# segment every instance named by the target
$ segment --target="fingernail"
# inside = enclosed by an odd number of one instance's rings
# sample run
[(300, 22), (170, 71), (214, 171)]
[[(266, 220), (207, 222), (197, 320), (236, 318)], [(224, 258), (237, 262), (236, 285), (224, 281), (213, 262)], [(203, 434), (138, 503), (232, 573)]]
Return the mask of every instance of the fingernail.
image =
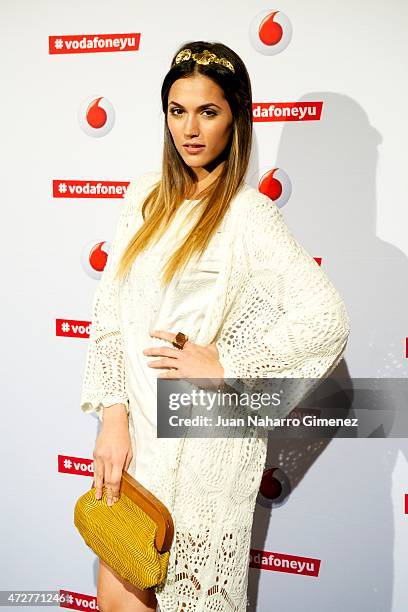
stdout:
[(109, 499), (107, 501), (108, 506), (111, 506), (112, 505), (112, 501), (113, 500)]

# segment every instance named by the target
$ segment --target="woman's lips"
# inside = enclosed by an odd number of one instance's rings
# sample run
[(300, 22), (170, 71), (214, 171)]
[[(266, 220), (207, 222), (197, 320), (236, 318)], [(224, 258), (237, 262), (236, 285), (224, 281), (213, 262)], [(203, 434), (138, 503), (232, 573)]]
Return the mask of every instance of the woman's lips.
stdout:
[(183, 146), (188, 153), (192, 154), (196, 154), (200, 152), (201, 152), (202, 149), (204, 149), (204, 145), (183, 145)]

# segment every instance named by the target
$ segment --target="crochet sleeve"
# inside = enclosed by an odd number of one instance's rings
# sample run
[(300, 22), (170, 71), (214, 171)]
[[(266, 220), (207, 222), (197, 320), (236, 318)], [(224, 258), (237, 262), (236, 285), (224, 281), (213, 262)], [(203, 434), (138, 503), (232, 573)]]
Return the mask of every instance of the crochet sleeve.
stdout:
[(290, 231), (277, 205), (270, 198), (256, 191), (251, 196), (242, 214), (242, 248), (237, 250), (238, 264), (244, 268), (244, 277), (221, 331), (217, 344), (219, 359), (224, 368), (224, 378), (325, 378), (331, 373), (343, 357), (350, 329), (348, 316), (344, 302), (324, 271), (296, 240)]
[(88, 343), (80, 404), (82, 410), (86, 413), (94, 412), (101, 421), (104, 408), (117, 403), (123, 403), (129, 414), (129, 403), (126, 384), (125, 359), (123, 341), (119, 315), (119, 281), (113, 279), (122, 253), (133, 232), (137, 213), (137, 205), (140, 199), (143, 188), (156, 173), (148, 173), (137, 179), (131, 180), (121, 203), (121, 207), (114, 237), (110, 247), (106, 264), (99, 281), (93, 299), (91, 311), (91, 327)]

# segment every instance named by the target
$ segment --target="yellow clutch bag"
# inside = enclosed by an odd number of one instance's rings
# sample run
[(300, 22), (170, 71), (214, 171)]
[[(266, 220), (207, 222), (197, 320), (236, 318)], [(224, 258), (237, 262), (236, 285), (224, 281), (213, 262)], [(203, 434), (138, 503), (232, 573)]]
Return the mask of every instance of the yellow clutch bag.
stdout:
[(143, 590), (160, 584), (166, 578), (170, 549), (174, 534), (174, 526), (172, 517), (166, 506), (127, 472), (123, 469), (119, 499), (112, 506), (108, 506), (105, 486), (103, 485), (102, 497), (99, 501), (95, 497), (95, 487), (93, 487), (77, 500), (74, 511), (74, 523), (88, 546), (110, 567), (120, 576), (138, 588)]

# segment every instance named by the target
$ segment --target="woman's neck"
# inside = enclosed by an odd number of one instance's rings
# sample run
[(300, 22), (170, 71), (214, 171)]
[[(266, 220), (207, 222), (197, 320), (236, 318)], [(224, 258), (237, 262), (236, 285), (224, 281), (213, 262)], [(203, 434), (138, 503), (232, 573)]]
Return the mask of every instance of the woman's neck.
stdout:
[(222, 170), (222, 164), (220, 164), (215, 170), (211, 172), (204, 178), (195, 183), (195, 189), (193, 194), (187, 199), (195, 199), (199, 196), (201, 192), (217, 179), (220, 174)]

